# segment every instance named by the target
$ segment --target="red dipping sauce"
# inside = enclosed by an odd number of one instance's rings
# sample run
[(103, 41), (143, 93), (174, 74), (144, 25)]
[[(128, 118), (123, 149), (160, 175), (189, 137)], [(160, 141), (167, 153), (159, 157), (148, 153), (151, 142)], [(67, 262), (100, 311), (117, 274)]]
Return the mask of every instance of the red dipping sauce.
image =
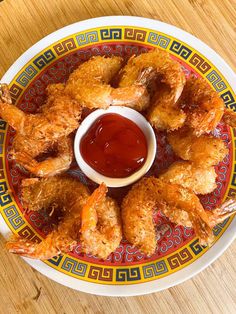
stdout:
[(118, 114), (112, 113), (102, 115), (96, 120), (82, 138), (80, 144), (80, 151), (83, 158), (94, 170), (105, 176), (115, 178), (123, 178), (129, 176), (141, 168), (145, 162), (147, 157), (147, 144), (145, 136), (140, 128), (132, 121)]

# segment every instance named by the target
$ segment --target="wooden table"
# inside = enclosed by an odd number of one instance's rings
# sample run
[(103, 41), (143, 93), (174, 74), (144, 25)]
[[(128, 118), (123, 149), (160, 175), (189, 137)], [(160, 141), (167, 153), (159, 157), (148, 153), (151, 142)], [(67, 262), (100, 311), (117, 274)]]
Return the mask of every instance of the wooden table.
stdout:
[[(236, 0), (125, 0), (121, 1), (115, 0), (83, 0), (79, 1), (73, 0), (40, 0), (36, 1), (24, 0), (5, 0), (0, 2), (0, 78), (11, 64), (28, 48), (44, 36), (64, 26), (74, 22), (94, 17), (109, 15), (133, 15), (147, 17), (160, 20), (177, 26), (193, 34), (205, 42), (214, 49), (229, 63), (232, 68), (236, 69)], [(21, 258), (8, 254), (4, 249), (4, 239), (0, 238), (1, 251), (0, 256), (0, 313), (121, 313), (166, 313), (171, 312), (180, 313), (184, 312), (199, 313), (236, 313), (236, 242), (231, 246), (224, 255), (209, 267), (191, 280), (162, 292), (140, 297), (118, 298), (99, 297), (78, 292), (60, 285), (48, 279), (27, 265)]]

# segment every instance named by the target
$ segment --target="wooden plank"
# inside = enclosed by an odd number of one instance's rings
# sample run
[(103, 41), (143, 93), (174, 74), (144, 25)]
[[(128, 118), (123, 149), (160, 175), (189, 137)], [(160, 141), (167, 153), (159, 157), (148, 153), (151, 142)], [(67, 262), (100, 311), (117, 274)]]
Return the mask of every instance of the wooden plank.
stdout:
[[(0, 262), (0, 289), (0, 313), (139, 313), (232, 313), (236, 313), (236, 289), (235, 285), (236, 277), (236, 243), (232, 245), (225, 254), (203, 272), (191, 280), (162, 292), (140, 297), (118, 298), (99, 297), (82, 293), (69, 289), (50, 280), (33, 269), (17, 256), (9, 255), (4, 248), (4, 239), (0, 238), (1, 257)], [(99, 16), (110, 15), (137, 15), (157, 19), (177, 26), (193, 34), (202, 40), (215, 50), (235, 69), (236, 41), (236, 0), (230, 0), (165, 0), (122, 0), (98, 0), (94, 1), (86, 0), (53, 0), (49, 1), (43, 0), (34, 1), (26, 0), (5, 0), (0, 3), (0, 77), (23, 52), (41, 38), (59, 28), (77, 21)]]

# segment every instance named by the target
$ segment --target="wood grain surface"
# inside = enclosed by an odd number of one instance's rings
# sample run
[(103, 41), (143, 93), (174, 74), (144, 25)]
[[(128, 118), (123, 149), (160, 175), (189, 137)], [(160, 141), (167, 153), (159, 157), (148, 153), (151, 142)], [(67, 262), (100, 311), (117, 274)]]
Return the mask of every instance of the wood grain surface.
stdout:
[[(160, 20), (177, 26), (193, 34), (202, 40), (219, 53), (235, 71), (236, 65), (236, 0), (114, 0), (36, 0), (5, 0), (0, 2), (0, 78), (11, 64), (28, 48), (46, 35), (66, 25), (82, 20), (94, 17), (110, 15), (136, 15)], [(8, 254), (4, 248), (4, 239), (0, 237), (0, 313), (156, 313), (236, 313), (236, 242), (218, 260), (200, 274), (182, 284), (164, 291), (145, 296), (125, 298), (118, 298), (100, 297), (78, 292), (51, 281), (27, 265), (21, 258)]]

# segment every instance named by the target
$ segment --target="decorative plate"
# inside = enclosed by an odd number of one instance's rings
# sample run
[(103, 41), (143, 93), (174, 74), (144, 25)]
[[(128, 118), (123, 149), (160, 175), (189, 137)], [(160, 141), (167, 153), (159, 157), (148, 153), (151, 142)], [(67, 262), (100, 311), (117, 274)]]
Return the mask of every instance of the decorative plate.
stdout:
[[(44, 38), (24, 53), (11, 67), (1, 80), (9, 84), (12, 98), (15, 105), (27, 112), (34, 112), (37, 106), (41, 105), (45, 99), (45, 89), (48, 84), (65, 81), (78, 64), (94, 55), (118, 55), (126, 57), (143, 52), (155, 47), (166, 50), (181, 63), (187, 76), (191, 73), (206, 78), (213, 89), (219, 93), (228, 108), (236, 109), (235, 92), (236, 76), (226, 63), (211, 49), (195, 37), (173, 26), (153, 20), (135, 17), (116, 16), (92, 19), (73, 24), (59, 30)], [(235, 237), (236, 231), (236, 219), (230, 218), (213, 228), (216, 240), (211, 248), (200, 246), (192, 229), (173, 225), (160, 214), (155, 217), (158, 230), (158, 248), (155, 254), (148, 258), (124, 240), (116, 251), (105, 262), (90, 255), (82, 254), (79, 246), (70, 254), (57, 257), (44, 262), (24, 258), (31, 266), (50, 278), (62, 284), (81, 291), (102, 295), (117, 296), (139, 295), (158, 291), (177, 284), (195, 275), (215, 260), (228, 247)], [(8, 153), (15, 133), (4, 121), (0, 120), (0, 232), (7, 237), (9, 231), (32, 240), (38, 241), (50, 231), (51, 225), (43, 214), (28, 211), (23, 213), (23, 209), (20, 203), (19, 187), (21, 179), (28, 176), (10, 157)], [(220, 124), (215, 131), (215, 135), (225, 140), (229, 148), (229, 155), (216, 168), (218, 175), (216, 191), (201, 198), (203, 205), (210, 209), (221, 203), (228, 195), (235, 195), (236, 191), (235, 143), (236, 137), (235, 130)], [(161, 169), (166, 168), (173, 162), (174, 156), (164, 134), (157, 136), (158, 154), (150, 173), (156, 175)], [(78, 177), (91, 188), (95, 185), (86, 179), (75, 163), (68, 172), (72, 175)], [(110, 194), (119, 199), (127, 191), (123, 189), (110, 190)]]

